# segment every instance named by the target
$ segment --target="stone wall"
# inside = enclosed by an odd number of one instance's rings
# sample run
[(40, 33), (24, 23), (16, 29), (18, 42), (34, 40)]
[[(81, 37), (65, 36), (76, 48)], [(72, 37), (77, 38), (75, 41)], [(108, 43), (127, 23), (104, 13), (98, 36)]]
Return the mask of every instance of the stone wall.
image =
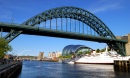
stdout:
[(124, 46), (126, 46), (126, 55), (129, 56), (130, 56), (130, 34), (128, 34), (128, 43)]
[(0, 78), (17, 78), (17, 76), (21, 73), (22, 67), (22, 62), (13, 62), (15, 63), (5, 64), (0, 66)]

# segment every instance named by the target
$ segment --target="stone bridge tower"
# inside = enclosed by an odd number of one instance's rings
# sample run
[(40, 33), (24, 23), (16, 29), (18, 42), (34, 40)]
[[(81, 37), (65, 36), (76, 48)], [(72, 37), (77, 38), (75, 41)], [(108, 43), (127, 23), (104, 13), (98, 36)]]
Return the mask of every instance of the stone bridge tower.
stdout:
[(126, 46), (126, 55), (129, 56), (130, 56), (130, 34), (128, 34), (127, 39), (128, 39), (128, 43), (124, 46)]
[(125, 36), (116, 36), (117, 39), (128, 40), (128, 43), (125, 44), (126, 51), (126, 55), (129, 56), (130, 56), (130, 34), (129, 34)]

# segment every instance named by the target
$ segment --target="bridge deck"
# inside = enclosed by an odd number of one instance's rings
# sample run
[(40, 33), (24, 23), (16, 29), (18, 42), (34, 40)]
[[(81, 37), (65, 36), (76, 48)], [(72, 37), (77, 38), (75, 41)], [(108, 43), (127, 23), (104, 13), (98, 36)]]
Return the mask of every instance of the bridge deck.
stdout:
[(45, 29), (34, 26), (36, 27), (34, 27), (27, 25), (14, 24), (4, 23), (0, 23), (0, 28), (4, 28), (4, 30), (2, 31), (6, 32), (10, 32), (11, 29), (14, 29), (20, 31), (20, 30), (23, 31), (22, 34), (36, 35), (45, 36), (57, 37), (64, 38), (75, 39), (89, 41), (94, 41), (104, 43), (118, 42), (122, 42), (126, 43), (129, 41), (126, 40), (114, 39), (102, 37), (95, 36), (82, 34), (69, 32), (56, 30), (49, 29)]

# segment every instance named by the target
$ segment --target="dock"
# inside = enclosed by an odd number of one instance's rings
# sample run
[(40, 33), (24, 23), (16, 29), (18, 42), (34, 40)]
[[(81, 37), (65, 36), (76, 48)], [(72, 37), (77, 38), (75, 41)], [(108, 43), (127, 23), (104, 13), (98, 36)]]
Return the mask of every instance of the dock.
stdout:
[(128, 60), (114, 60), (114, 70), (116, 71), (129, 72), (130, 72), (130, 59)]

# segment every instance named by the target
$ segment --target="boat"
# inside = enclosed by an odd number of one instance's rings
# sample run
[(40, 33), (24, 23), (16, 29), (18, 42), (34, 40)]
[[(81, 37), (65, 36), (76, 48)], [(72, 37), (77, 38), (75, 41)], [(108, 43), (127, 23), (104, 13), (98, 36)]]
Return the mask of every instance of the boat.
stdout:
[(70, 64), (98, 64), (113, 65), (114, 64), (114, 60), (129, 60), (130, 58), (130, 56), (121, 57), (123, 56), (120, 55), (116, 53), (118, 52), (114, 51), (107, 51), (107, 48), (106, 51), (101, 53), (98, 53), (94, 52), (90, 55), (83, 55), (77, 56), (74, 58), (64, 60), (63, 63)]

